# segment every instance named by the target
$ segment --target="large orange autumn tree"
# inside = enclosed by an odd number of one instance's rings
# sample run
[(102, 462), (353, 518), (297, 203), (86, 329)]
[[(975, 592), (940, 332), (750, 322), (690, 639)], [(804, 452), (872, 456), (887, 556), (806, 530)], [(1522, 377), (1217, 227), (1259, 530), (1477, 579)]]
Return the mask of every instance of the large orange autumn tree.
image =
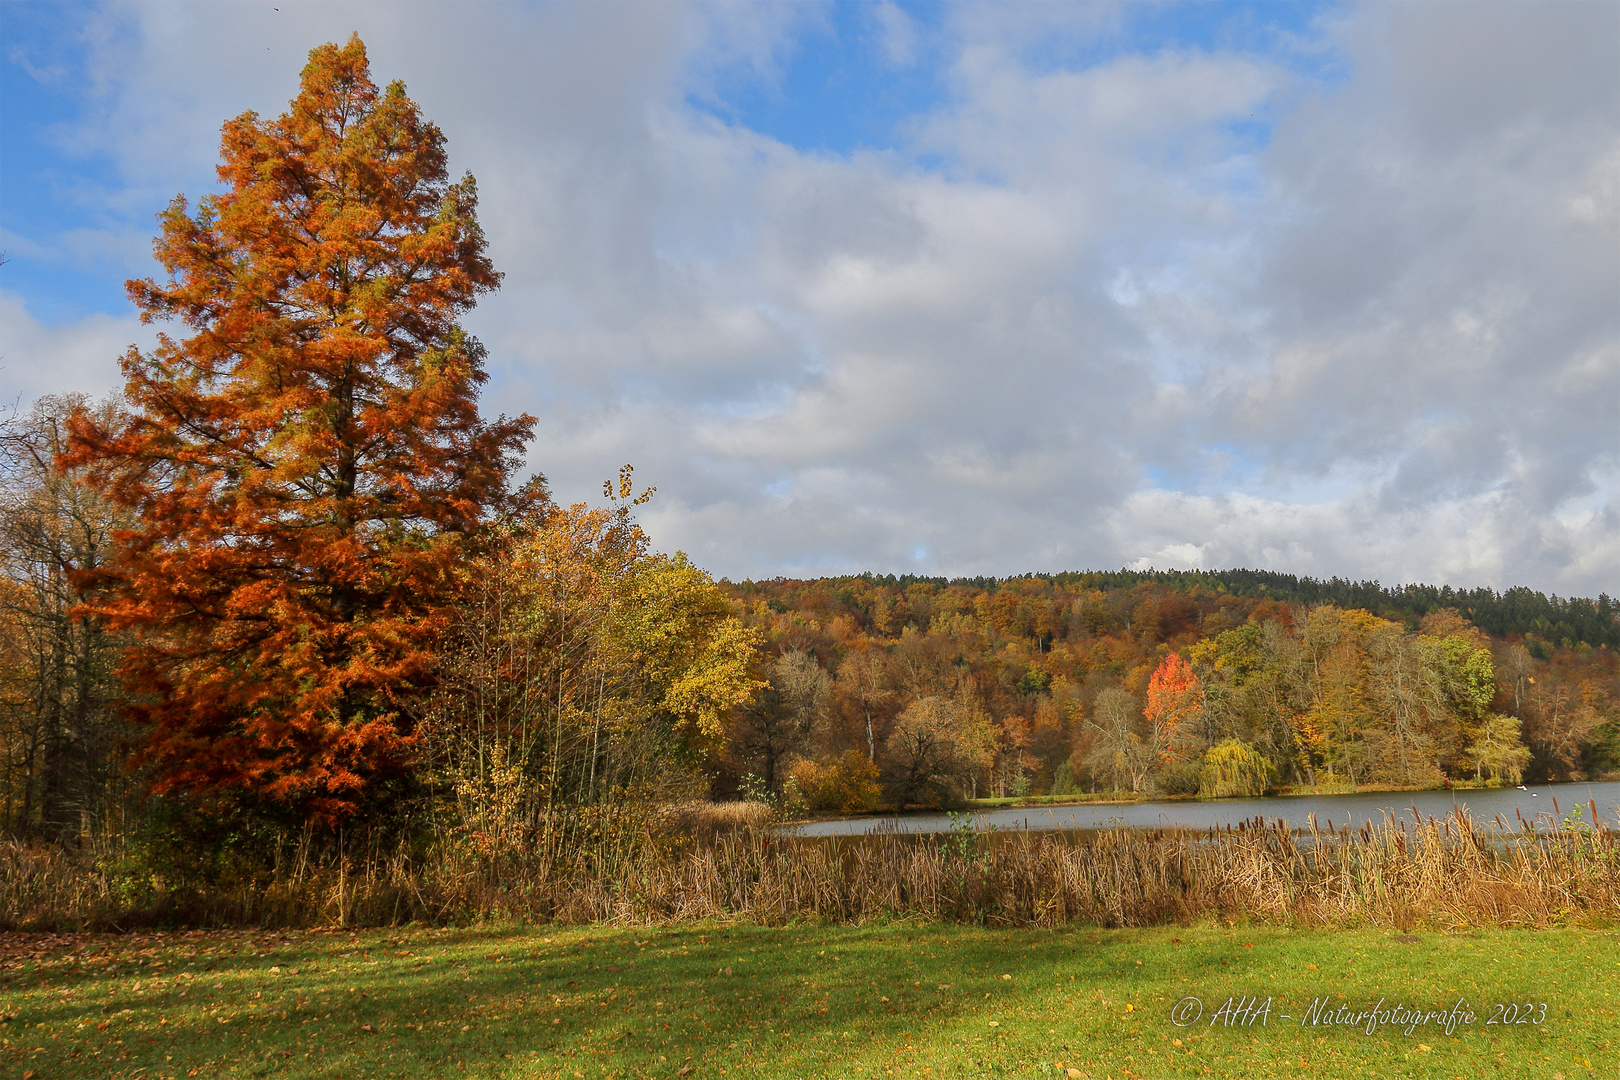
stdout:
[(113, 597), (96, 608), (113, 627), (136, 632), (122, 669), (159, 790), (240, 790), (334, 822), (365, 804), (369, 787), (408, 764), (415, 695), (432, 681), (432, 638), (442, 624), (464, 539), (502, 502), (534, 418), (483, 422), (476, 408), (485, 352), (456, 320), (498, 282), (477, 219), (475, 182), (448, 180), (444, 139), (397, 82), (381, 90), (371, 79), (364, 45), (355, 37), (314, 49), (289, 112), (268, 122), (249, 112), (223, 125), (219, 177), (227, 190), (190, 207), (180, 196), (164, 211), (155, 250), (169, 277), (127, 284), (144, 321), (181, 320), (190, 335), (122, 358), (129, 412), (113, 425), (78, 414), (64, 464), (86, 466), (95, 482), (139, 517), (97, 583)]

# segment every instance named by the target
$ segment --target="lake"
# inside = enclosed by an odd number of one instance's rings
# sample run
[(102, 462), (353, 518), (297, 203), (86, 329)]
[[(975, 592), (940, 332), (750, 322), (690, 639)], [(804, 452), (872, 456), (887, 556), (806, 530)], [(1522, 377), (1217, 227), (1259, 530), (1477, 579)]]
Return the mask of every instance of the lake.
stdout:
[[(1384, 822), (1386, 814), (1403, 821), (1448, 815), (1455, 808), (1465, 808), (1481, 825), (1499, 816), (1515, 829), (1519, 813), (1529, 820), (1556, 814), (1568, 815), (1577, 803), (1589, 822), (1591, 812), (1588, 803), (1594, 801), (1603, 820), (1613, 826), (1620, 811), (1620, 781), (1529, 786), (1529, 790), (1498, 789), (1280, 796), (1267, 798), (1008, 808), (973, 813), (974, 822), (999, 829), (1062, 830), (1118, 827), (1207, 829), (1260, 818), (1271, 824), (1280, 819), (1298, 828), (1307, 828), (1313, 815), (1323, 829), (1330, 821), (1335, 828)], [(942, 813), (823, 821), (795, 826), (788, 830), (805, 837), (866, 834), (881, 830), (917, 833), (947, 832), (953, 822)]]

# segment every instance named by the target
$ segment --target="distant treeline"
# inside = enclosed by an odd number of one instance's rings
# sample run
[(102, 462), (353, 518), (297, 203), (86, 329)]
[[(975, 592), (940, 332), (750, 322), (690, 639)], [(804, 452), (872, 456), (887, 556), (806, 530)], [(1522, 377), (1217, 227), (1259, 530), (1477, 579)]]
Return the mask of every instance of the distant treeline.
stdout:
[(1002, 578), (981, 576), (955, 578), (865, 573), (854, 576), (870, 584), (904, 588), (916, 583), (994, 591), (1013, 581), (1040, 580), (1063, 589), (1094, 589), (1108, 592), (1150, 583), (1190, 595), (1201, 590), (1255, 599), (1366, 610), (1381, 617), (1417, 625), (1425, 615), (1454, 608), (1491, 636), (1534, 635), (1554, 645), (1566, 648), (1581, 644), (1620, 647), (1620, 604), (1604, 592), (1595, 598), (1550, 596), (1520, 585), (1501, 592), (1485, 587), (1468, 589), (1420, 584), (1385, 586), (1377, 581), (1356, 581), (1335, 577), (1325, 580), (1273, 571), (1248, 569), (1142, 571), (1116, 570), (1025, 574)]

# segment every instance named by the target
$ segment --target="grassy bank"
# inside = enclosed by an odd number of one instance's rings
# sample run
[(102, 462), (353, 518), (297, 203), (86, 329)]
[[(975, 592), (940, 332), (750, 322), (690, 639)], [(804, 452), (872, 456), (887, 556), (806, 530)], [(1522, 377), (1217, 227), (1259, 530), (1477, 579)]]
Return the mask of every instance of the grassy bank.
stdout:
[[(7, 935), (0, 983), (0, 1048), (14, 1075), (38, 1077), (349, 1077), (917, 1077), (1537, 1077), (1601, 1075), (1620, 1053), (1620, 942), (1614, 933), (1585, 929), (1396, 935), (1375, 931), (1322, 932), (1270, 927), (1021, 930), (932, 925), (749, 927), (708, 923), (661, 929), (554, 928), (274, 933), (229, 932), (65, 938)], [(1298, 1023), (1313, 997), (1363, 1008), (1384, 998), (1438, 1009), (1468, 1001), (1476, 1019), (1452, 1031), (1379, 1029), (1372, 1033)], [(1223, 1000), (1240, 994), (1272, 998), (1271, 1016), (1247, 1025), (1208, 1024)], [(1541, 1024), (1487, 1025), (1494, 1003), (1547, 1004)], [(1203, 1019), (1182, 1028), (1169, 1021), (1172, 1006), (1188, 996), (1202, 999)]]
[[(1107, 791), (1109, 792), (1032, 795), (1017, 797), (969, 799), (964, 806), (969, 810), (984, 810), (1027, 807), (1052, 807), (1072, 805), (1112, 804), (1125, 805), (1144, 803), (1216, 801), (1202, 798), (1195, 794), (1176, 795)], [(1446, 785), (1347, 784), (1285, 785), (1268, 790), (1265, 797), (1394, 793), (1440, 791), (1479, 791), (1505, 788), (1506, 784), (1467, 780), (1458, 780)], [(1601, 780), (1606, 782), (1616, 777), (1603, 776)], [(885, 808), (884, 813), (892, 813), (894, 808)]]
[(1123, 805), (1148, 802), (1166, 802), (1197, 801), (1197, 795), (1153, 795), (1125, 792), (1100, 792), (1096, 793), (1073, 793), (1061, 795), (1033, 795), (1018, 797), (991, 797), (968, 800), (965, 805), (968, 810), (986, 810), (1025, 807), (1054, 807), (1072, 805)]

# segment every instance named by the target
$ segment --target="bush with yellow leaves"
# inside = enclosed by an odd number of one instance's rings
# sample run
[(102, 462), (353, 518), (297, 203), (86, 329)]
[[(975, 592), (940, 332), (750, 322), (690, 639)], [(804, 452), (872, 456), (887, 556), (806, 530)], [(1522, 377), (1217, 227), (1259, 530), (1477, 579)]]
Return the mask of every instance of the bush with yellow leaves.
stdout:
[(868, 811), (877, 806), (881, 796), (876, 766), (859, 750), (850, 749), (829, 763), (819, 764), (808, 759), (800, 759), (789, 770), (789, 779), (800, 793), (807, 808), (813, 811), (837, 813), (858, 813)]

